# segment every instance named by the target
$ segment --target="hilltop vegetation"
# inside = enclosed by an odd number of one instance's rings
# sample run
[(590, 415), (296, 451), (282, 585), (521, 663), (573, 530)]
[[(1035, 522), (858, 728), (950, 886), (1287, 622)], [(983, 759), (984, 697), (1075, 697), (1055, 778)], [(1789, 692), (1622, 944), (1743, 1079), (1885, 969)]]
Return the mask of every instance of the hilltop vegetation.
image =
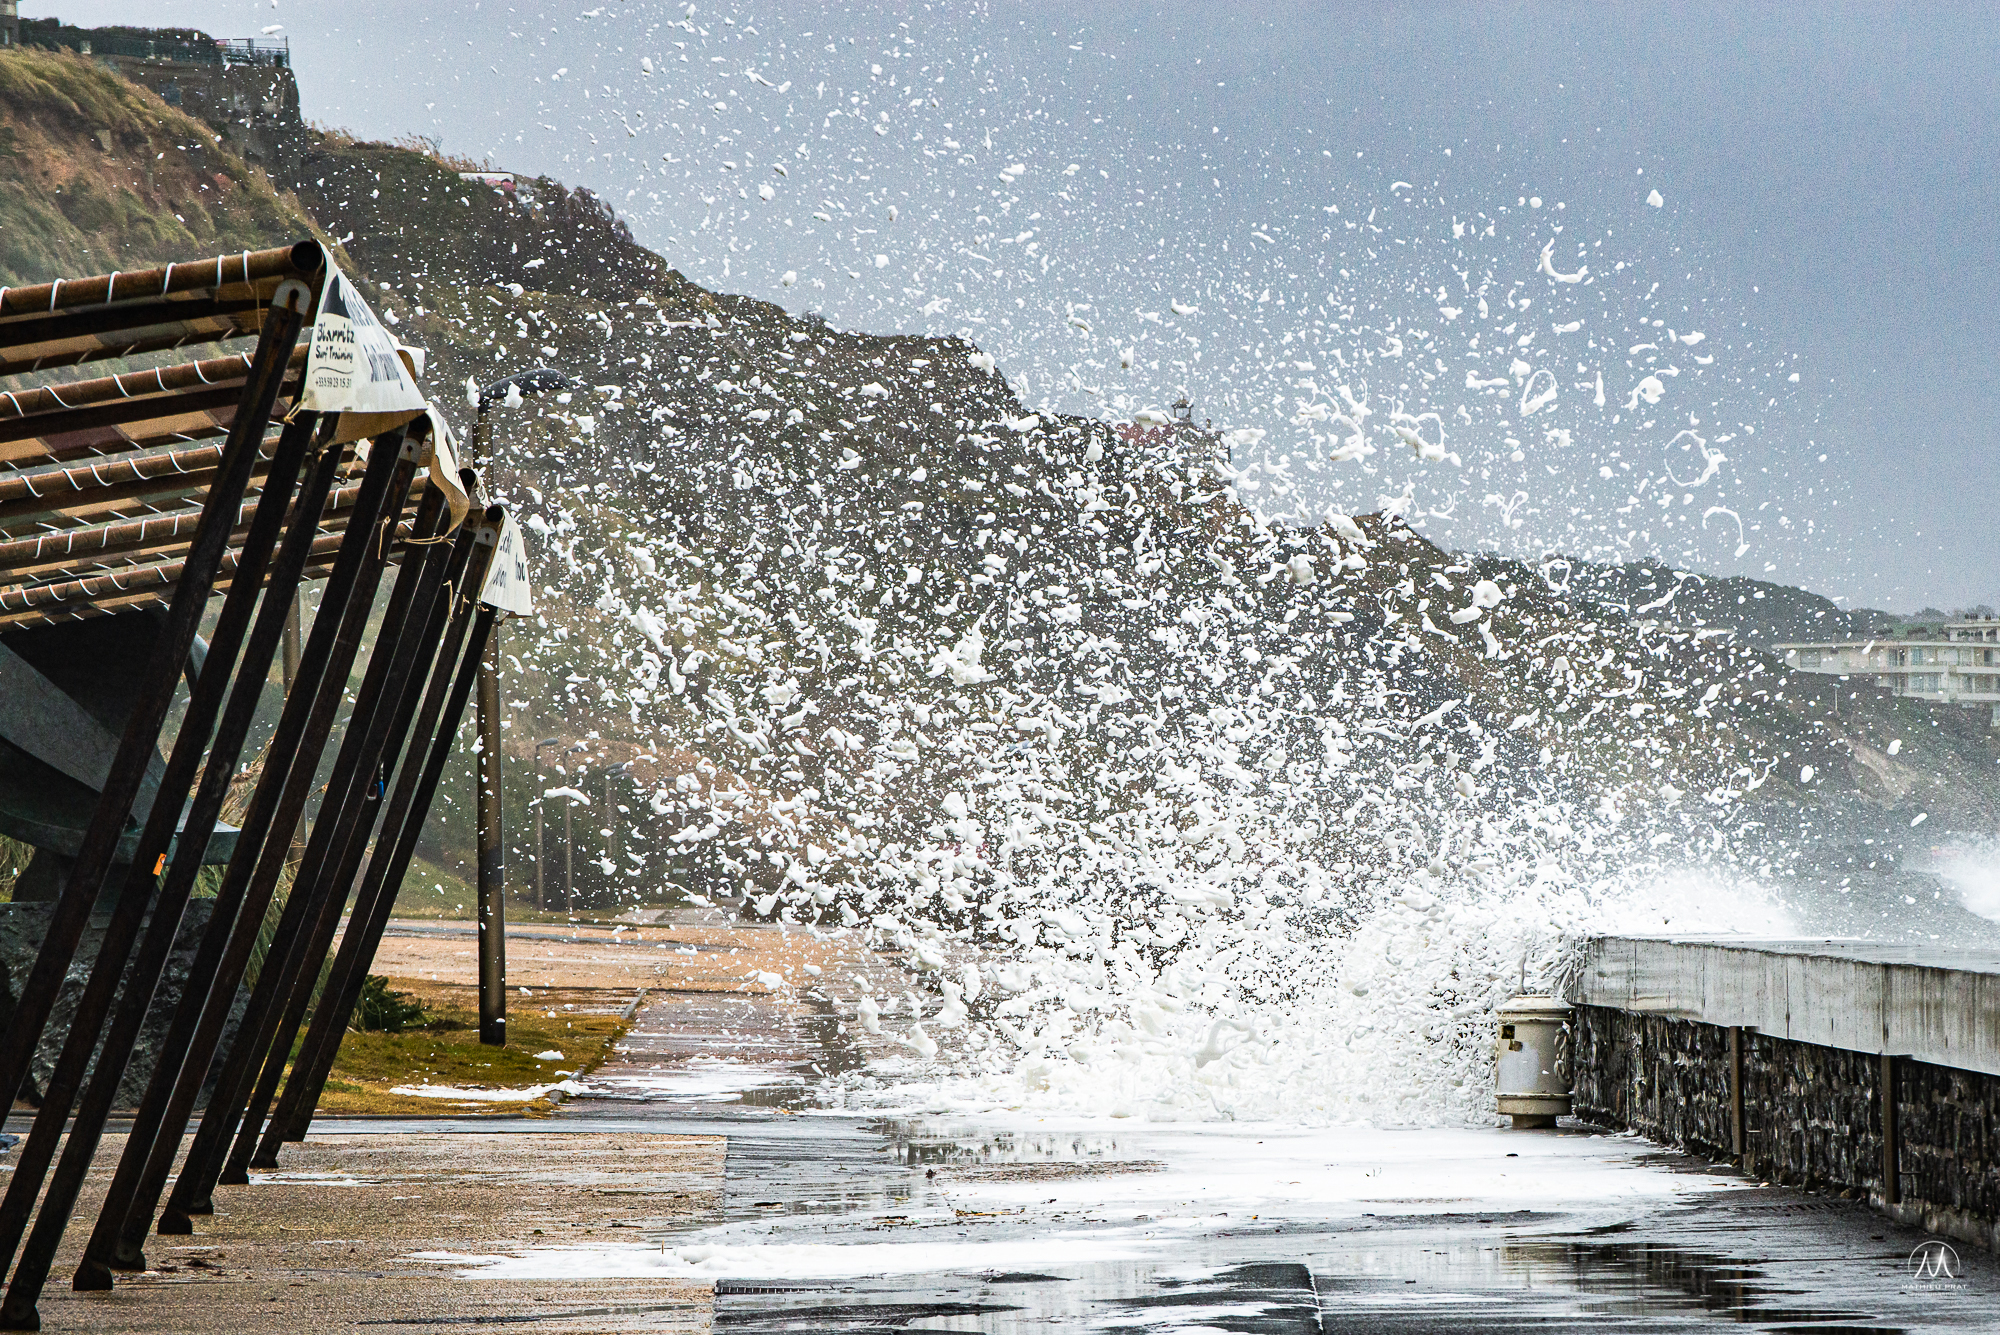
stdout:
[(82, 56), (19, 47), (0, 56), (0, 284), (15, 286), (48, 281), (50, 277), (143, 268), (196, 256), (281, 245), (311, 231), (303, 212), (219, 143), (217, 132)]
[(1553, 578), (1566, 581), (1579, 595), (1623, 610), (1631, 615), (1654, 617), (1694, 629), (1729, 633), (1755, 644), (1841, 639), (1892, 634), (1904, 619), (1873, 609), (1844, 610), (1830, 599), (1803, 590), (1743, 576), (1717, 577), (1673, 569), (1655, 561), (1641, 561), (1614, 567), (1580, 564), (1553, 572)]

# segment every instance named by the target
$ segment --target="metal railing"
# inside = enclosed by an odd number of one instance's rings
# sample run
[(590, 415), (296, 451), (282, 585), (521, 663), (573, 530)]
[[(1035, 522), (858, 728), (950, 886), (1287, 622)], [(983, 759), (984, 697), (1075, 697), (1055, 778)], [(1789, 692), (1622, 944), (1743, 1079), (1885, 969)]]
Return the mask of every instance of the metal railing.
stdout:
[(232, 66), (289, 67), (289, 38), (263, 39), (259, 38), (217, 39), (207, 43), (166, 41), (142, 37), (98, 32), (89, 34), (59, 33), (53, 36), (24, 29), (21, 43), (55, 49), (68, 49), (91, 56), (117, 56), (175, 63)]

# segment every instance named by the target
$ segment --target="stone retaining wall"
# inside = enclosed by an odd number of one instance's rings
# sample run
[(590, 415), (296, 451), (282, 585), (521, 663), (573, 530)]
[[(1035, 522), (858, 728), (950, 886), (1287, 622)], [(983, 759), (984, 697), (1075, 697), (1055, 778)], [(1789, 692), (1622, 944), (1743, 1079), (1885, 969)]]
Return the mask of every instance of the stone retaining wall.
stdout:
[[(1762, 1180), (1868, 1200), (1880, 1210), (1928, 1231), (1993, 1247), (2000, 1243), (2000, 1076), (1774, 1037), (1749, 1029), (1585, 1004), (1574, 1015), (1575, 1116), (1590, 1123), (1622, 1129), (1713, 1159), (1733, 1159)], [(1884, 1071), (1894, 1172), (1885, 1174)]]
[(1653, 1139), (1717, 1159), (1732, 1154), (1729, 1085), (1730, 1056), (1726, 1029), (1653, 1015), (1586, 1006), (1577, 1008), (1572, 1044), (1575, 1074), (1574, 1115), (1593, 1123), (1631, 1130)]
[(2000, 1077), (1911, 1061), (1896, 1063), (1896, 1108), (1901, 1196), (1909, 1202), (1928, 1202), (1934, 1212), (1983, 1227), (1988, 1244), (2000, 1249), (2000, 1102)]

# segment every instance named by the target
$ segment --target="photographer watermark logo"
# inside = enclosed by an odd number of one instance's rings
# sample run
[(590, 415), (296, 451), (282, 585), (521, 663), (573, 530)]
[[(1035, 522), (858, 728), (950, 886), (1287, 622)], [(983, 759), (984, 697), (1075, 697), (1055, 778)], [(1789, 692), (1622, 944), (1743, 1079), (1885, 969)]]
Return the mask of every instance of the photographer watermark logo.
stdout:
[(1909, 1261), (1913, 1274), (1921, 1279), (1956, 1279), (1963, 1275), (1963, 1266), (1954, 1248), (1942, 1240), (1927, 1240), (1910, 1253)]

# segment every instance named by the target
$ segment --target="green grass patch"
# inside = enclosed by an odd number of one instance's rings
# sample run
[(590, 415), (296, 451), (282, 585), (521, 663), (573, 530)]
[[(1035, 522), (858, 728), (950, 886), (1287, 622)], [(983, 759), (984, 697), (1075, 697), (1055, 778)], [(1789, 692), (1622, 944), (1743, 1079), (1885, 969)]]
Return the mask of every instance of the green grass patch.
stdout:
[(421, 858), (413, 858), (397, 895), (395, 913), (397, 917), (477, 920), (477, 887), (457, 872)]
[[(418, 980), (389, 979), (383, 984), (420, 1002), (427, 1017), (420, 1026), (400, 1032), (347, 1032), (318, 1106), (319, 1114), (492, 1115), (545, 1115), (554, 1105), (548, 1100), (468, 1104), (451, 1100), (390, 1093), (397, 1087), (432, 1085), (460, 1088), (520, 1088), (551, 1083), (562, 1073), (583, 1073), (600, 1064), (630, 1023), (616, 1015), (580, 1014), (557, 1007), (509, 1006), (507, 1045), (495, 1048), (479, 1043), (477, 1011), (464, 1002), (470, 989), (447, 989)], [(544, 1051), (560, 1051), (561, 1059), (538, 1057)]]

